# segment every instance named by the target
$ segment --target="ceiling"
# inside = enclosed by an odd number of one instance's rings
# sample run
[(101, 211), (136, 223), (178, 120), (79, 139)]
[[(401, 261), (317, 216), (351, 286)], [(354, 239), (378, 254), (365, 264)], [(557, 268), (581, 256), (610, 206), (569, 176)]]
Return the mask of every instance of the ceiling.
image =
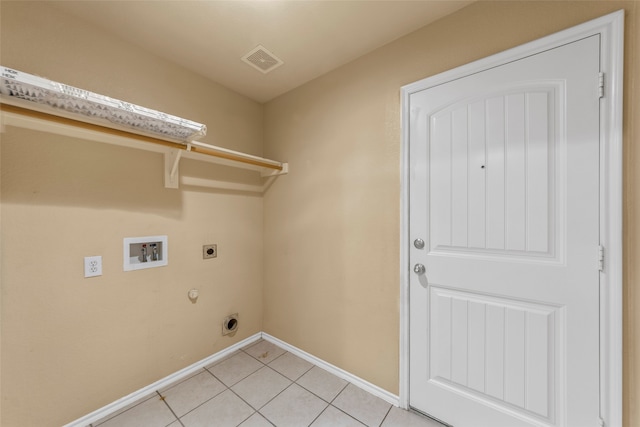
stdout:
[[(259, 102), (266, 102), (296, 87), (469, 4), (470, 0), (367, 1), (321, 0), (294, 1), (290, 0), (234, 1), (132, 1), (49, 1), (56, 7), (168, 60), (178, 64)], [(243, 56), (260, 44), (283, 61), (283, 65), (265, 75), (241, 60)]]

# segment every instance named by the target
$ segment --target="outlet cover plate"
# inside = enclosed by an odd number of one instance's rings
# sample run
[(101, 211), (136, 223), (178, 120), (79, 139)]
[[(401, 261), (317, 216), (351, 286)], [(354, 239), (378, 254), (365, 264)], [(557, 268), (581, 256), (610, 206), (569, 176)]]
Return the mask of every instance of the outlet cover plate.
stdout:
[(100, 276), (102, 275), (102, 256), (91, 256), (84, 258), (84, 277), (86, 278)]
[(218, 253), (217, 252), (217, 245), (215, 244), (210, 244), (208, 245), (203, 245), (203, 259), (205, 259), (216, 258)]

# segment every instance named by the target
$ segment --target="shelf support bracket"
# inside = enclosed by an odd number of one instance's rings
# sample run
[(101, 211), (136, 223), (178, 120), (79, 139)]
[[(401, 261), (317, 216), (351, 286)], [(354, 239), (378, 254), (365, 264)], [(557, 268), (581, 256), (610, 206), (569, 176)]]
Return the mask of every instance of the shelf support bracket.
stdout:
[[(182, 155), (185, 150), (178, 149), (176, 150), (171, 150), (170, 152), (166, 152), (164, 156), (165, 162), (165, 188), (170, 188), (175, 189), (179, 188), (179, 165)], [(192, 147), (191, 143), (187, 143), (186, 151), (190, 152)]]
[(165, 188), (179, 189), (179, 163), (182, 156), (183, 150), (177, 149), (165, 152), (164, 157), (164, 170), (165, 174), (164, 179), (164, 184)]

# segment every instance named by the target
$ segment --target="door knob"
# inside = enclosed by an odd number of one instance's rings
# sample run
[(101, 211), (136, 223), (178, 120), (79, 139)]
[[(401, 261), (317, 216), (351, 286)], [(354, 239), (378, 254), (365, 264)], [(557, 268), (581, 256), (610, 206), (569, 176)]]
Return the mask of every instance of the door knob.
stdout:
[(422, 239), (418, 238), (414, 240), (414, 244), (415, 248), (419, 249), (423, 249), (425, 245), (425, 243)]
[(414, 272), (419, 275), (424, 274), (426, 270), (424, 265), (422, 264), (416, 264), (414, 267)]

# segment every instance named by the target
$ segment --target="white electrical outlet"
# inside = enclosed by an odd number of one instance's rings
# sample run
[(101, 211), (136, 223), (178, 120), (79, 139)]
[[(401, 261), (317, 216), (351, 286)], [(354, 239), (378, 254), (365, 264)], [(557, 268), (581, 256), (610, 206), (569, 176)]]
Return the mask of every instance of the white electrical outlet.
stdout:
[(84, 257), (84, 278), (99, 276), (103, 275), (102, 274), (102, 256), (92, 256), (90, 257)]

